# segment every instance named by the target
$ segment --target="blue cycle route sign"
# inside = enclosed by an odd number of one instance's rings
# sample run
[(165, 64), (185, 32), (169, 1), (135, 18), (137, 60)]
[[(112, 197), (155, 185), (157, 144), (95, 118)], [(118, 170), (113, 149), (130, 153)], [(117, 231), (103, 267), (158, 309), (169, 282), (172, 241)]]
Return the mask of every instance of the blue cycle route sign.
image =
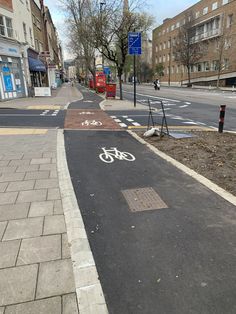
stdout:
[(142, 53), (142, 46), (141, 33), (139, 32), (129, 32), (128, 35), (128, 51), (129, 55), (141, 55)]

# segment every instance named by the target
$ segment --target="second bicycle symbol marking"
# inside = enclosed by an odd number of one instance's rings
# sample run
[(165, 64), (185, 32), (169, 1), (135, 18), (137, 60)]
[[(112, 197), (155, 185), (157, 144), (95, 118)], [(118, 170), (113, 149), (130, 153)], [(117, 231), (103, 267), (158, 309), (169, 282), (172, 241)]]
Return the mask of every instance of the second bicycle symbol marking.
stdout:
[(102, 122), (94, 120), (86, 120), (80, 124), (83, 126), (102, 126)]
[(99, 155), (100, 160), (106, 163), (113, 163), (115, 159), (122, 160), (131, 161), (135, 161), (135, 156), (130, 153), (126, 152), (122, 152), (120, 151), (115, 147), (110, 147), (110, 149), (106, 149), (105, 147), (102, 147), (103, 152)]
[(78, 114), (80, 115), (94, 115), (94, 112), (82, 112), (80, 113)]

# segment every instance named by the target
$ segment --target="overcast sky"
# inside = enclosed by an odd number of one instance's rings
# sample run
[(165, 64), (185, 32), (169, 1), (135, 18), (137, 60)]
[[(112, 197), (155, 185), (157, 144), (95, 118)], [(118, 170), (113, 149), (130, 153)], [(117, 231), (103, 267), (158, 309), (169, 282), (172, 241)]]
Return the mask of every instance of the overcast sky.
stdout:
[[(162, 24), (163, 19), (174, 16), (181, 12), (187, 8), (198, 2), (198, 0), (175, 0), (177, 1), (171, 0), (146, 0), (147, 4), (147, 11), (151, 14), (155, 16), (156, 22), (155, 26)], [(62, 12), (60, 12), (59, 7), (59, 0), (44, 0), (45, 4), (49, 7), (54, 23), (58, 30), (60, 38), (63, 44), (65, 53), (65, 58), (68, 58), (68, 54), (66, 52), (66, 44), (65, 31), (65, 27), (62, 22), (63, 16)]]

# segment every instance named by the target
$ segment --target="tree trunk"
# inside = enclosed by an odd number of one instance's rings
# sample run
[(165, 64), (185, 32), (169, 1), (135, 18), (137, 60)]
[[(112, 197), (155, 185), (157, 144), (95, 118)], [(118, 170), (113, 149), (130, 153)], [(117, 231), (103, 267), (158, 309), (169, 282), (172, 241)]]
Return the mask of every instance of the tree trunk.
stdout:
[(220, 83), (221, 70), (219, 68), (217, 76), (217, 89), (219, 89)]
[(122, 80), (120, 74), (118, 77), (119, 81), (119, 85), (120, 95), (120, 100), (123, 100), (123, 96), (122, 85)]
[(190, 68), (188, 65), (187, 69), (188, 73), (188, 83), (190, 87), (191, 81)]

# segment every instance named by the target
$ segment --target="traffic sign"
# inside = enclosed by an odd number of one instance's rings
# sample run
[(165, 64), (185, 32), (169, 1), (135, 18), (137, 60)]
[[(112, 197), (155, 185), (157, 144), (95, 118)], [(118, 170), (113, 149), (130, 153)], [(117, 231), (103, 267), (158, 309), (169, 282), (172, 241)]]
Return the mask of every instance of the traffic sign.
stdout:
[(141, 55), (142, 53), (142, 46), (141, 33), (139, 32), (129, 32), (128, 35), (128, 50), (130, 55)]

